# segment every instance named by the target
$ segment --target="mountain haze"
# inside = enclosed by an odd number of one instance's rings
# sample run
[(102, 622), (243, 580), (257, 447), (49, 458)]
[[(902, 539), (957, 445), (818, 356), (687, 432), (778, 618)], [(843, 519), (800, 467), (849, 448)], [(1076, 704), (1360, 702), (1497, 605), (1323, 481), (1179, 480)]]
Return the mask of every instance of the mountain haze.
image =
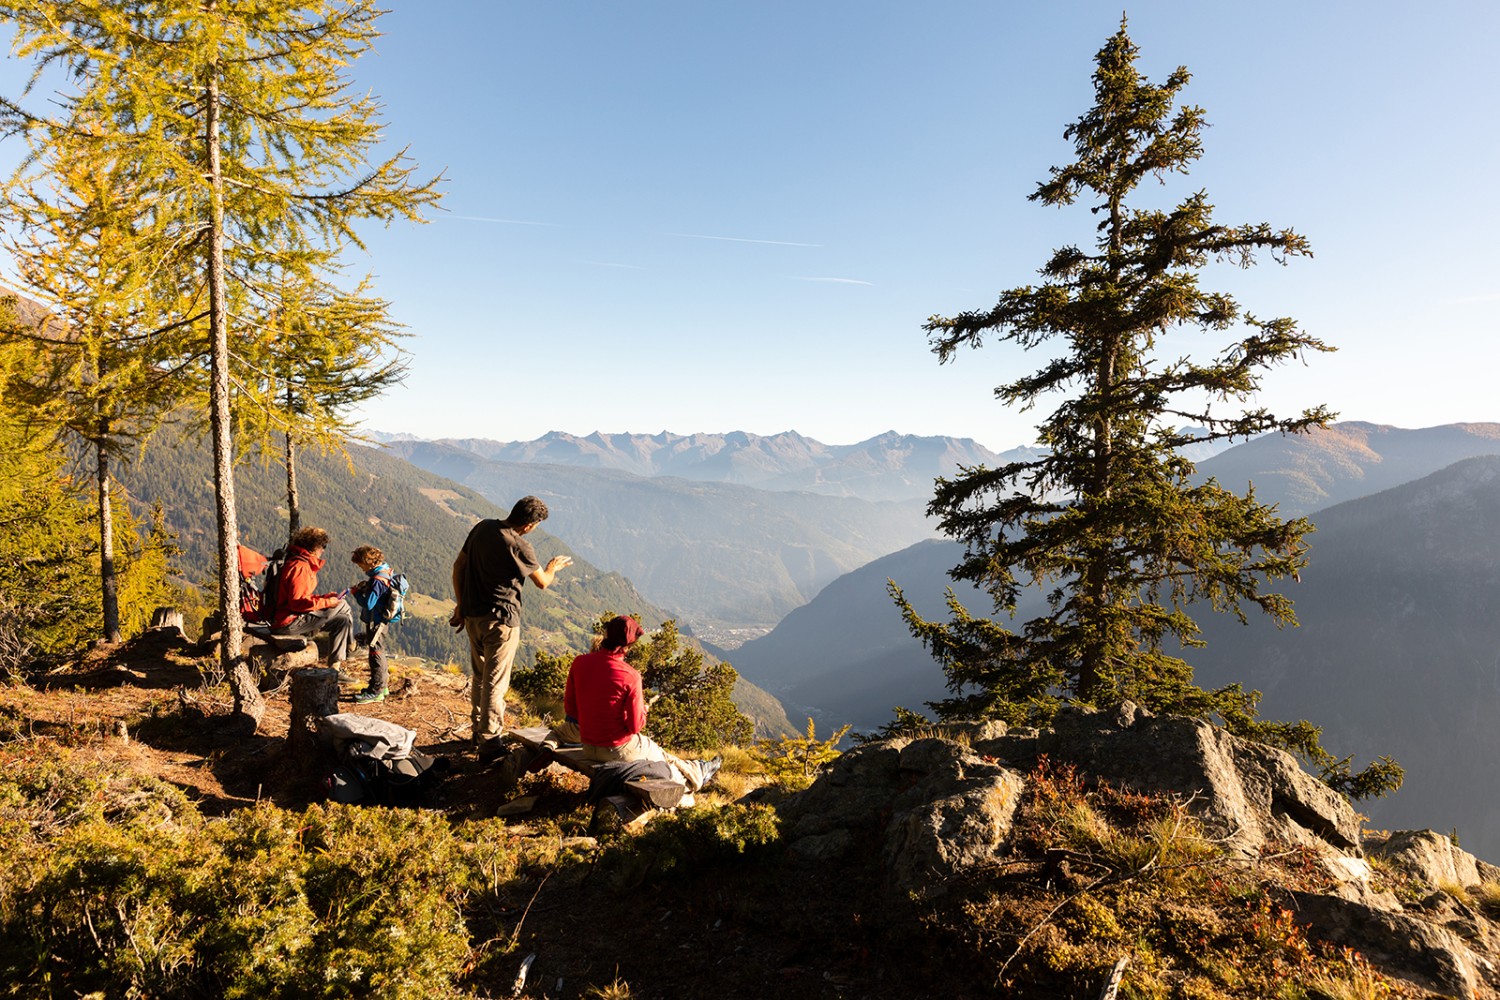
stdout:
[(1369, 495), (1422, 477), (1469, 457), (1500, 454), (1500, 423), (1453, 424), (1412, 430), (1364, 422), (1343, 422), (1297, 435), (1266, 435), (1230, 449), (1198, 464), (1201, 477), (1213, 476), (1228, 489), (1241, 491), (1252, 481), (1262, 502), (1278, 502), (1283, 516), (1298, 516), (1361, 496)]
[[(1326, 746), (1364, 762), (1379, 754), (1391, 754), (1407, 768), (1407, 787), (1389, 799), (1360, 804), (1376, 824), (1397, 828), (1439, 823), (1458, 830), (1467, 848), (1500, 856), (1500, 791), (1489, 768), (1500, 755), (1500, 487), (1500, 457), (1480, 455), (1431, 471), (1422, 479), (1311, 513), (1310, 562), (1299, 583), (1287, 581), (1277, 588), (1292, 598), (1302, 627), (1280, 631), (1252, 611), (1245, 627), (1229, 616), (1201, 614), (1208, 647), (1183, 652), (1207, 688), (1237, 681), (1263, 692), (1266, 718), (1307, 719), (1325, 727)], [(887, 721), (896, 704), (916, 709), (943, 694), (940, 668), (909, 634), (883, 591), (886, 577), (894, 578), (925, 617), (943, 617), (942, 596), (962, 550), (955, 542), (931, 542), (897, 552), (834, 582), (770, 633), (734, 653), (738, 670), (783, 697), (793, 718), (812, 708), (831, 722), (869, 728)], [(1413, 431), (1355, 423), (1312, 437), (1257, 439), (1201, 466), (1238, 470), (1263, 499), (1280, 500), (1294, 511), (1314, 495), (1349, 494), (1464, 451), (1490, 448), (1497, 425), (1462, 425)], [(967, 587), (955, 588), (970, 611), (984, 613), (990, 598)], [(1017, 626), (1038, 610), (1040, 597), (1024, 594)]]
[(564, 535), (590, 561), (625, 573), (654, 602), (679, 612), (702, 635), (706, 626), (767, 628), (844, 572), (933, 534), (921, 501), (877, 502), (803, 492), (773, 492), (731, 483), (698, 482), (667, 476), (647, 478), (615, 470), (485, 460), (471, 451), (433, 442), (394, 442), (385, 447), (418, 466), (472, 487), (503, 508), (525, 494), (538, 495), (552, 507), (548, 527)]
[[(350, 445), (348, 459), (305, 452), (299, 466), (304, 523), (324, 527), (332, 535), (326, 566), (319, 578), (323, 589), (336, 590), (363, 576), (347, 559), (358, 544), (377, 544), (397, 570), (407, 573), (414, 595), (426, 595), (452, 607), (451, 565), (471, 526), (482, 517), (503, 517), (505, 512), (470, 489), (412, 465), (381, 449)], [(557, 654), (587, 650), (599, 615), (607, 612), (636, 614), (651, 628), (674, 615), (648, 600), (622, 574), (601, 570), (555, 536), (539, 529), (530, 536), (540, 559), (566, 553), (578, 560), (546, 590), (527, 587), (521, 663), (529, 663), (538, 648)], [(211, 481), (203, 474), (209, 463), (205, 442), (169, 429), (158, 434), (120, 477), (137, 508), (159, 501), (182, 550), (179, 563), (190, 581), (210, 580), (217, 557)], [(250, 458), (236, 470), (236, 495), (243, 543), (266, 553), (284, 543), (286, 530), (285, 483), (282, 467)], [(467, 665), (467, 642), (445, 622), (411, 614), (395, 629), (390, 640), (394, 651)], [(790, 730), (778, 703), (743, 680), (735, 687), (735, 701), (755, 720), (761, 735), (782, 735)]]
[[(768, 635), (749, 641), (732, 654), (738, 671), (781, 698), (792, 718), (811, 712), (835, 726), (850, 722), (863, 731), (889, 722), (895, 705), (922, 711), (925, 702), (944, 697), (944, 677), (938, 665), (910, 634), (886, 590), (888, 578), (895, 580), (922, 615), (936, 617), (944, 614), (943, 589), (952, 583), (945, 574), (961, 560), (961, 544), (929, 539), (870, 563), (832, 582), (807, 605), (793, 611)], [(976, 611), (989, 607), (989, 598), (964, 583), (955, 588), (967, 606)]]
[(694, 481), (732, 483), (773, 491), (804, 491), (833, 496), (856, 497), (871, 501), (929, 499), (935, 478), (953, 473), (961, 465), (998, 465), (1014, 460), (1012, 455), (1032, 455), (1030, 448), (997, 454), (970, 439), (907, 435), (891, 431), (852, 445), (827, 445), (792, 431), (766, 436), (740, 432), (721, 434), (592, 434), (582, 437), (555, 431), (529, 442), (501, 442), (482, 439), (443, 439), (440, 443), (462, 448), (488, 460), (608, 469), (645, 477), (670, 476)]
[(1361, 805), (1376, 825), (1397, 828), (1431, 824), (1458, 831), (1466, 848), (1488, 856), (1500, 855), (1500, 790), (1494, 770), (1500, 751), (1500, 456), (1468, 459), (1417, 481), (1317, 512), (1309, 566), (1286, 592), (1293, 598), (1300, 628), (1280, 630), (1254, 617), (1243, 627), (1223, 616), (1202, 620), (1209, 646), (1188, 655), (1205, 687), (1238, 680), (1264, 693), (1263, 709), (1269, 717), (1305, 717), (1324, 727), (1326, 745), (1364, 760), (1390, 753), (1407, 768), (1406, 786), (1391, 798)]

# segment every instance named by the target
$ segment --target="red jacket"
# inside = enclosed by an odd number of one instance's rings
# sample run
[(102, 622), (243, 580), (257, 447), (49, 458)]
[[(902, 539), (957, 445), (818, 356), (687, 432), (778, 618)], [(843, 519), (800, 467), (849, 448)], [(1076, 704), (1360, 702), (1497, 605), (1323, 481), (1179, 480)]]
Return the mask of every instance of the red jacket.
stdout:
[(290, 623), (297, 615), (335, 606), (342, 601), (342, 597), (336, 593), (314, 594), (317, 583), (317, 573), (325, 564), (324, 560), (316, 558), (307, 550), (291, 546), (278, 579), (277, 594), (274, 603), (276, 618), (270, 624), (272, 628), (280, 628)]
[(625, 743), (641, 731), (646, 721), (646, 710), (640, 673), (626, 663), (622, 650), (600, 650), (575, 657), (570, 667), (565, 687), (564, 706), (566, 714), (577, 719), (582, 742), (593, 746), (614, 747)]

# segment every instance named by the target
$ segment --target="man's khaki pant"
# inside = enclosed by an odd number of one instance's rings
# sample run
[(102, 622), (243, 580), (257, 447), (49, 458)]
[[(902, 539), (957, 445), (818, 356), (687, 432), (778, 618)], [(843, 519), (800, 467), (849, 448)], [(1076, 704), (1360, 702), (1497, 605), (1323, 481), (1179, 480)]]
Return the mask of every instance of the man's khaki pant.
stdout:
[(479, 617), (465, 617), (465, 627), (470, 646), (472, 678), (471, 689), (471, 707), (472, 738), (477, 745), (488, 739), (500, 736), (504, 728), (505, 698), (510, 682), (513, 661), (519, 647), (520, 627), (505, 626), (492, 616)]

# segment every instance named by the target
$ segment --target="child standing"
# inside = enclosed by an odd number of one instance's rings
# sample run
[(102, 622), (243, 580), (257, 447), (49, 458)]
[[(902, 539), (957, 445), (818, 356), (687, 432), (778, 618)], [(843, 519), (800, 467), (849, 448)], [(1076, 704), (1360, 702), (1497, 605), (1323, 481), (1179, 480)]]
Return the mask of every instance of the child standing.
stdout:
[(367, 640), (370, 671), (369, 685), (352, 699), (357, 703), (364, 704), (380, 702), (387, 696), (388, 680), (388, 669), (383, 647), (386, 628), (396, 615), (400, 596), (393, 586), (391, 570), (379, 548), (372, 546), (361, 546), (352, 553), (351, 560), (365, 572), (367, 578), (351, 589), (365, 627), (363, 638)]

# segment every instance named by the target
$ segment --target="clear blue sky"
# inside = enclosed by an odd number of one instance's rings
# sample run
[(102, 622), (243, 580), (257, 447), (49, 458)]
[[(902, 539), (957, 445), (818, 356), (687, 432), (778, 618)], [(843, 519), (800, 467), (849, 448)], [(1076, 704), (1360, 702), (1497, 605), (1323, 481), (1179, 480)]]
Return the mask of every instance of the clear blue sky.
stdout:
[[(939, 367), (919, 327), (929, 315), (991, 306), (1001, 290), (1029, 282), (1055, 246), (1089, 240), (1092, 217), (1083, 209), (1045, 209), (1025, 198), (1070, 152), (1061, 130), (1090, 106), (1092, 57), (1120, 20), (1121, 2), (754, 2), (516, 3), (493, 0), (394, 3), (377, 50), (354, 65), (353, 78), (384, 102), (388, 141), (447, 179), (443, 207), (428, 225), (377, 230), (351, 268), (371, 271), (411, 334), (411, 378), (367, 416), (369, 427), (427, 435), (528, 439), (546, 432), (800, 432), (833, 444), (888, 431), (966, 436), (998, 450), (1030, 441), (1039, 415), (1008, 412), (992, 399), (993, 386), (1039, 367), (1044, 359), (994, 345)], [(1146, 193), (1160, 204), (1205, 187), (1222, 223), (1265, 221), (1309, 236), (1315, 259), (1212, 272), (1206, 284), (1232, 291), (1258, 316), (1290, 315), (1341, 351), (1268, 374), (1261, 401), (1280, 411), (1326, 402), (1345, 418), (1412, 426), (1500, 419), (1494, 388), (1500, 363), (1500, 216), (1494, 187), (1500, 172), (1494, 45), (1500, 34), (1500, 3), (1272, 2), (1245, 4), (1156, 1), (1128, 5), (1131, 33), (1153, 80), (1184, 64), (1195, 76), (1184, 97), (1207, 110), (1206, 154), (1188, 179)], [(1174, 352), (1212, 341), (1186, 335), (1167, 345)]]

